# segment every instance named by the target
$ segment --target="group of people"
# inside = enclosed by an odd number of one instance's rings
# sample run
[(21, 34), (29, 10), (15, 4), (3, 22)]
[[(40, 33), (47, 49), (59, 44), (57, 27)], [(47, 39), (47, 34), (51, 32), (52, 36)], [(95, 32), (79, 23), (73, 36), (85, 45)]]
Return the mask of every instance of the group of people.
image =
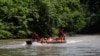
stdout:
[(65, 38), (64, 33), (62, 28), (59, 32), (58, 36), (59, 37), (54, 39), (50, 37), (46, 38), (40, 38), (38, 34), (35, 32), (32, 34), (32, 40), (38, 42), (42, 43), (46, 42), (44, 43), (51, 42), (61, 42), (65, 41)]

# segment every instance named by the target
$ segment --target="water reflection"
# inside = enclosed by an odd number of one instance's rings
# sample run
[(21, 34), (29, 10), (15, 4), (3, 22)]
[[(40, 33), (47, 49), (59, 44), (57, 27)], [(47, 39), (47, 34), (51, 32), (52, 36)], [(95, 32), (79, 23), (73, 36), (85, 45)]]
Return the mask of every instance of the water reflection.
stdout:
[[(62, 52), (64, 51), (64, 48), (63, 47), (34, 47), (33, 50), (28, 51), (30, 53), (26, 55), (36, 55), (36, 56), (58, 56), (62, 54)], [(27, 51), (26, 52), (27, 52)]]
[(2, 43), (0, 43), (0, 56), (100, 56), (100, 44), (99, 46), (100, 41), (98, 40), (100, 40), (99, 36), (95, 35), (97, 36), (81, 36), (71, 37), (67, 39), (67, 43), (59, 44), (45, 44), (47, 43), (43, 44), (35, 42), (31, 45), (27, 45), (26, 46), (25, 41), (17, 41), (19, 40), (15, 41), (17, 40), (11, 41), (7, 42), (9, 41), (4, 41), (2, 45)]

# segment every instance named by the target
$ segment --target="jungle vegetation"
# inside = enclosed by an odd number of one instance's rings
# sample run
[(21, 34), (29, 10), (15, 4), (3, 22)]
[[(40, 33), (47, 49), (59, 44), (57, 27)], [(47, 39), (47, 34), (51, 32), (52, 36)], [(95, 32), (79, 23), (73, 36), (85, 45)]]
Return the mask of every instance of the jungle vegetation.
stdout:
[[(41, 37), (52, 36), (57, 35), (59, 30), (59, 28), (64, 28), (65, 32), (67, 32), (71, 34), (82, 33), (97, 33), (98, 30), (98, 34), (100, 32), (99, 27), (100, 29), (100, 18), (99, 20), (100, 16), (100, 0), (92, 0), (94, 1), (90, 0), (0, 0), (0, 39), (16, 38), (20, 38), (18, 37), (24, 38), (29, 37), (33, 32), (37, 32)], [(97, 31), (94, 30), (96, 29)]]

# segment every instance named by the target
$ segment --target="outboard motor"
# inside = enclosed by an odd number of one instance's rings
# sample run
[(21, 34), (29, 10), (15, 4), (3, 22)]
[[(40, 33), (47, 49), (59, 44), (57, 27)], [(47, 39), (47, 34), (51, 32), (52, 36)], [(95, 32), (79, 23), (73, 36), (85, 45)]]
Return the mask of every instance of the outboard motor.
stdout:
[(31, 45), (33, 43), (31, 42), (33, 41), (30, 40), (26, 41), (26, 43), (27, 45)]

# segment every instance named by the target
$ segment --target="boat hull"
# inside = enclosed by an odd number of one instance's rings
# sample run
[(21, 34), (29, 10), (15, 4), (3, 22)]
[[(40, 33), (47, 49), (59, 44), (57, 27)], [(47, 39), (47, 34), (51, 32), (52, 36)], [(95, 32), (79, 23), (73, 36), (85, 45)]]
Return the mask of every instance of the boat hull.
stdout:
[[(53, 41), (49, 42), (37, 42), (39, 43), (48, 43), (57, 44), (62, 43), (66, 43), (66, 41)], [(26, 44), (30, 45), (34, 42), (35, 42), (37, 41), (33, 41), (30, 40), (26, 41)]]

